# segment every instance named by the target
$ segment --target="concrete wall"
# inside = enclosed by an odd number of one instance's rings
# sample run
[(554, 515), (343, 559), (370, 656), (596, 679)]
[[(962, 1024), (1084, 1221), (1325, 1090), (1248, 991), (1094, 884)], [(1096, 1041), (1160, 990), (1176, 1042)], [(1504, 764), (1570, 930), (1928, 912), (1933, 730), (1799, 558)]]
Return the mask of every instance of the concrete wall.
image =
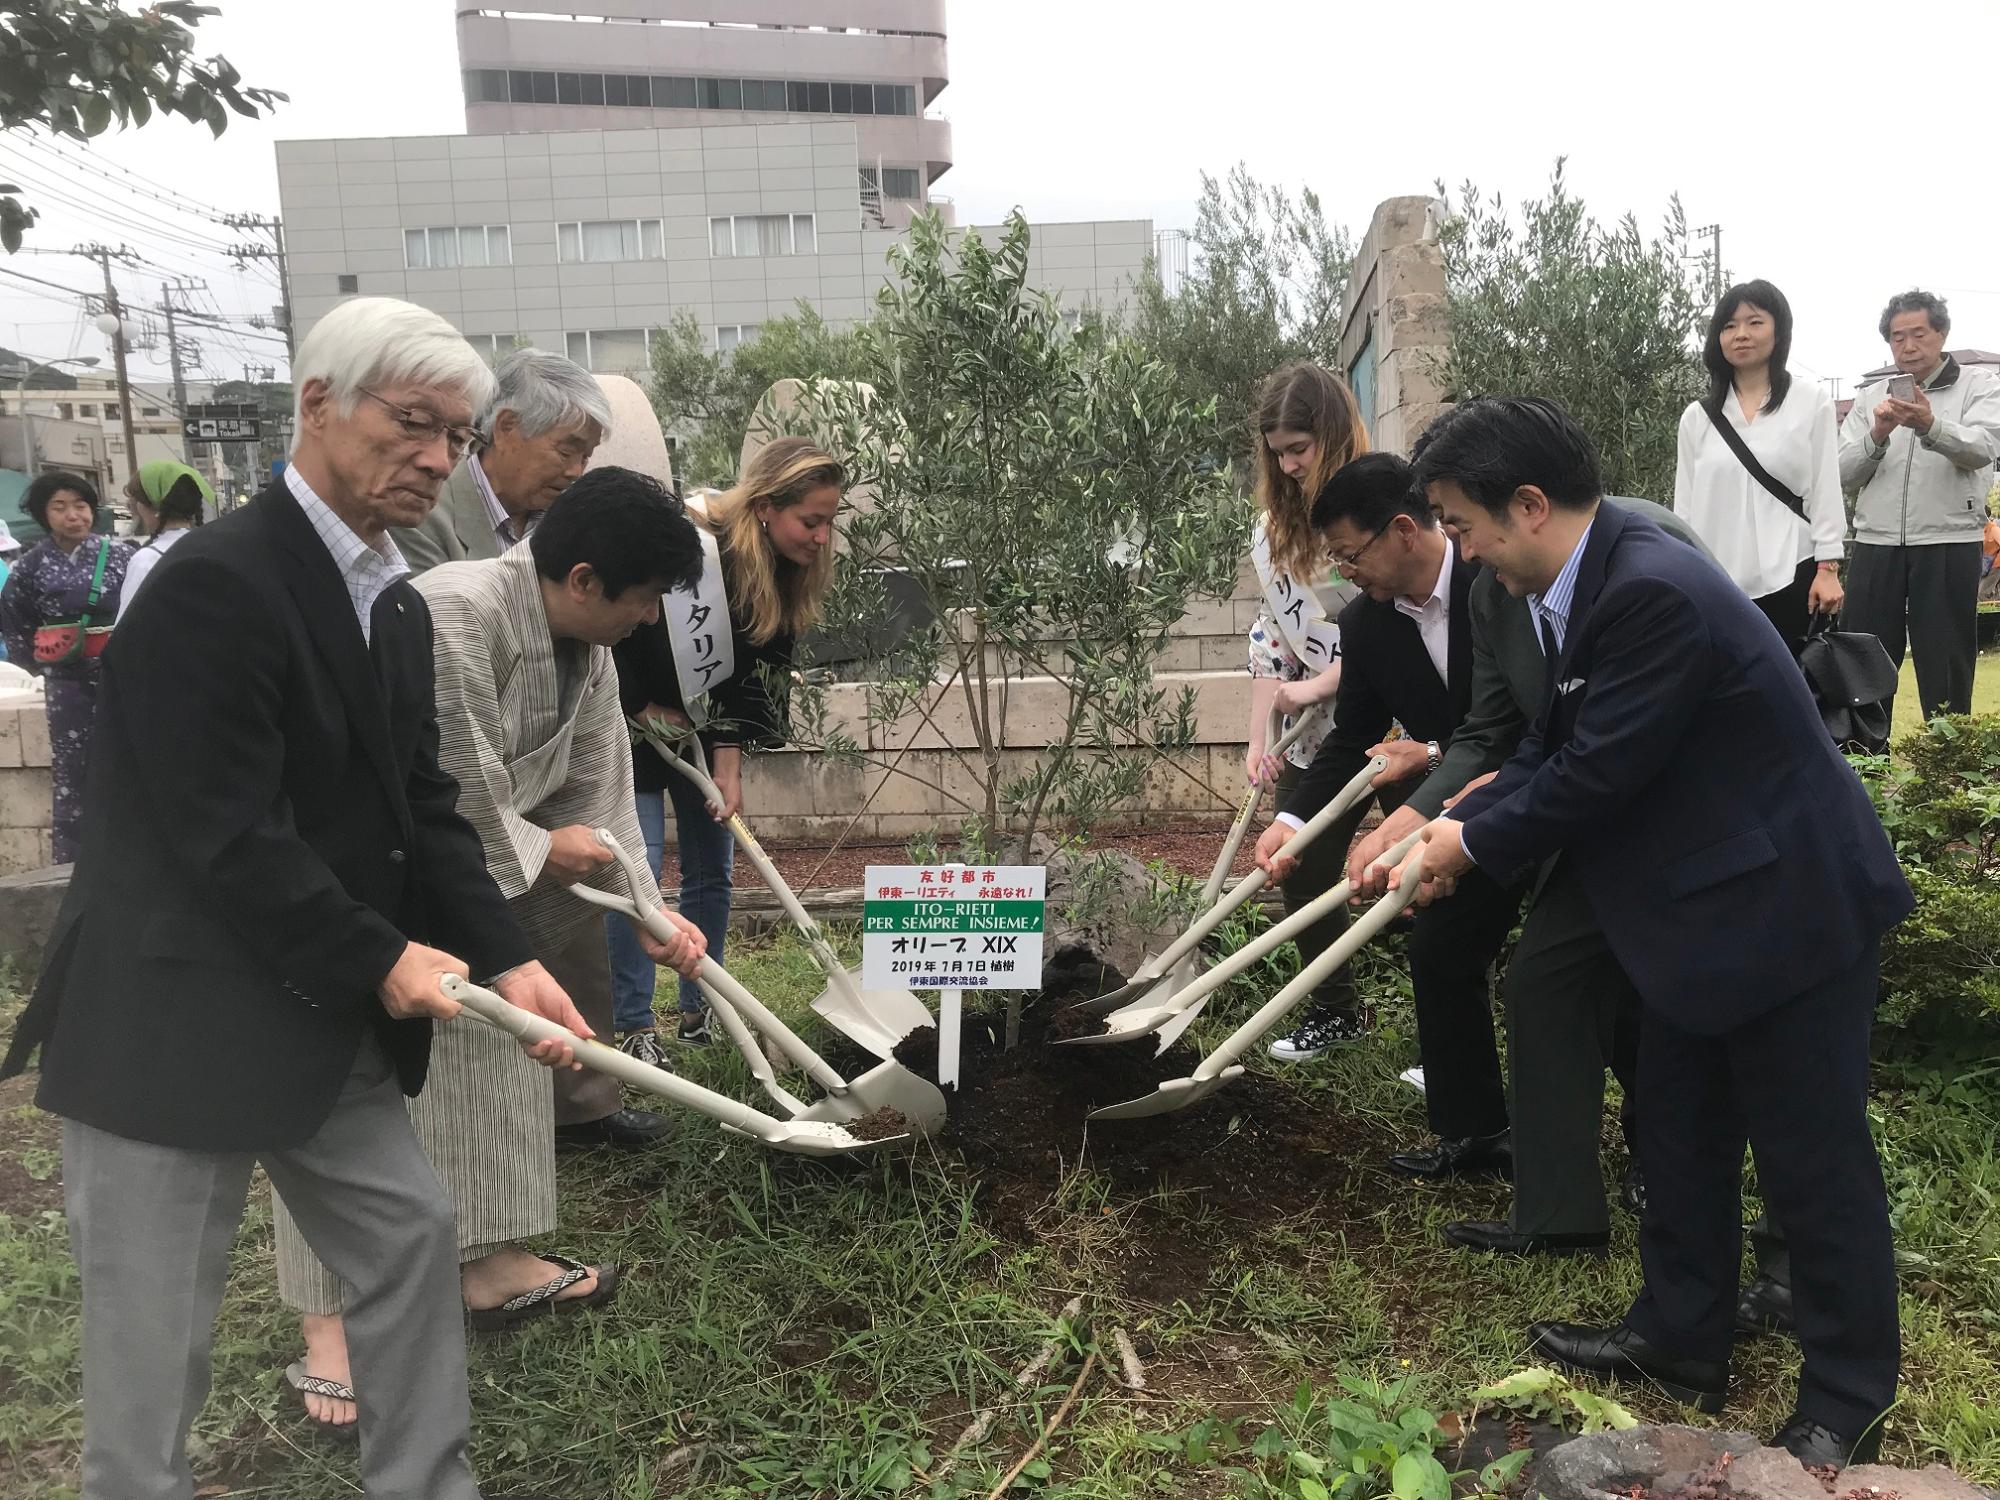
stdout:
[(43, 698), (39, 691), (0, 693), (0, 877), (46, 867), (51, 861), (51, 792), (49, 743)]
[(1404, 454), (1445, 403), (1432, 371), (1449, 340), (1444, 311), (1445, 280), (1442, 256), (1435, 237), (1444, 210), (1441, 201), (1420, 195), (1387, 199), (1378, 206), (1357, 254), (1345, 295), (1345, 312), (1339, 349), (1341, 367), (1358, 391), (1373, 390), (1369, 424), (1375, 447)]

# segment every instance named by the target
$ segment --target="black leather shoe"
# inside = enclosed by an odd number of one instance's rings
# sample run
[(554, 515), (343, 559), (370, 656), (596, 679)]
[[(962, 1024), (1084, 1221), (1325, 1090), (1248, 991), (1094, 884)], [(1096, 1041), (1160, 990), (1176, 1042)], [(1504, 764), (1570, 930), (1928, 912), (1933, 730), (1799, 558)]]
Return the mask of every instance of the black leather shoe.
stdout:
[(1760, 1275), (1740, 1292), (1735, 1315), (1735, 1329), (1739, 1337), (1754, 1337), (1766, 1334), (1791, 1334), (1794, 1330), (1792, 1289), (1787, 1285), (1767, 1275)]
[(1531, 1351), (1568, 1370), (1650, 1383), (1675, 1399), (1712, 1414), (1722, 1411), (1729, 1381), (1728, 1363), (1674, 1358), (1652, 1347), (1636, 1332), (1622, 1324), (1607, 1326), (1545, 1321), (1532, 1324), (1529, 1330)]
[(645, 1110), (622, 1109), (593, 1121), (557, 1126), (554, 1133), (557, 1145), (565, 1147), (606, 1147), (634, 1149), (656, 1144), (669, 1134), (670, 1124), (663, 1115)]
[(1429, 1149), (1391, 1155), (1386, 1162), (1392, 1171), (1404, 1176), (1437, 1180), (1458, 1177), (1493, 1176), (1511, 1179), (1513, 1164), (1509, 1131), (1504, 1130), (1491, 1135), (1442, 1140)]
[(1767, 1446), (1785, 1449), (1796, 1457), (1803, 1466), (1842, 1469), (1851, 1465), (1871, 1463), (1878, 1459), (1883, 1423), (1878, 1420), (1858, 1439), (1850, 1441), (1823, 1425), (1795, 1413)]
[(1642, 1172), (1636, 1164), (1628, 1164), (1621, 1182), (1619, 1198), (1622, 1205), (1635, 1219), (1643, 1219), (1646, 1205), (1646, 1187)]
[(1605, 1232), (1533, 1234), (1516, 1232), (1506, 1223), (1499, 1221), (1454, 1221), (1446, 1224), (1443, 1234), (1449, 1243), (1473, 1250), (1520, 1256), (1544, 1254), (1557, 1256), (1604, 1255), (1608, 1247), (1609, 1235)]

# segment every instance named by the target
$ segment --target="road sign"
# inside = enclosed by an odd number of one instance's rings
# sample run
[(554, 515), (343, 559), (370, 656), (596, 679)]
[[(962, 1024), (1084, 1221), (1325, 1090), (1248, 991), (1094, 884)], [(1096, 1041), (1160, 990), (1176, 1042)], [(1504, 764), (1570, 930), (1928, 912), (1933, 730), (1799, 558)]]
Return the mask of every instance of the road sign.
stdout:
[(262, 438), (261, 409), (256, 403), (222, 403), (218, 404), (190, 404), (184, 408), (184, 433), (189, 440), (196, 443), (257, 442)]
[(864, 989), (1033, 989), (1041, 987), (1046, 871), (1042, 866), (868, 866), (864, 891), (863, 984)]

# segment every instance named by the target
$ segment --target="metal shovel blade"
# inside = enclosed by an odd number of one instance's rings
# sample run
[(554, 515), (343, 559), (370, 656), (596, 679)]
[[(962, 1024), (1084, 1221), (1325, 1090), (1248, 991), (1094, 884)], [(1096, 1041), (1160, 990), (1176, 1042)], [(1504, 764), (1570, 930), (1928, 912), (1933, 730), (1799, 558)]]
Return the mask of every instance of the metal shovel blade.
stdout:
[(1243, 1075), (1245, 1069), (1239, 1064), (1225, 1069), (1216, 1077), (1204, 1080), (1191, 1077), (1172, 1079), (1159, 1083), (1155, 1093), (1090, 1111), (1089, 1119), (1139, 1119), (1182, 1110), (1202, 1101)]
[(939, 1088), (891, 1059), (850, 1080), (846, 1097), (828, 1096), (805, 1111), (799, 1118), (808, 1121), (825, 1121), (843, 1125), (884, 1110), (892, 1110), (906, 1121), (910, 1135), (926, 1138), (943, 1127), (947, 1114), (947, 1101)]
[(1181, 961), (1172, 972), (1152, 981), (1137, 998), (1105, 1014), (1100, 1007), (1105, 997), (1071, 1006), (1070, 1010), (1087, 1015), (1103, 1015), (1106, 1028), (1103, 1032), (1060, 1038), (1061, 1045), (1103, 1045), (1124, 1042), (1149, 1034), (1176, 1014), (1172, 1009), (1162, 1009), (1162, 1002), (1192, 985), (1197, 978), (1196, 961), (1190, 956)]
[(801, 1118), (783, 1123), (779, 1129), (771, 1131), (724, 1123), (722, 1127), (725, 1131), (751, 1138), (772, 1149), (800, 1155), (820, 1157), (851, 1154), (874, 1149), (910, 1139), (908, 1132), (867, 1140), (856, 1137), (838, 1124)]
[(873, 1054), (887, 1061), (898, 1043), (913, 1031), (937, 1025), (929, 1009), (909, 990), (862, 990), (859, 971), (847, 970), (848, 985), (833, 983), (812, 1002), (810, 1007), (836, 1029)]

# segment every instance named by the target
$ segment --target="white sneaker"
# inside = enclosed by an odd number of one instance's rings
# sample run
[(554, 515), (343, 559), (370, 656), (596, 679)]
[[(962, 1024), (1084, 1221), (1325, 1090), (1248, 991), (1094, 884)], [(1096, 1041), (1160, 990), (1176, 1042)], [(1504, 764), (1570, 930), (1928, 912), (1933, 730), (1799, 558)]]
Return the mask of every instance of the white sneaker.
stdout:
[(1399, 1080), (1411, 1086), (1421, 1093), (1426, 1091), (1424, 1071), (1420, 1065), (1405, 1070), (1399, 1074)]

